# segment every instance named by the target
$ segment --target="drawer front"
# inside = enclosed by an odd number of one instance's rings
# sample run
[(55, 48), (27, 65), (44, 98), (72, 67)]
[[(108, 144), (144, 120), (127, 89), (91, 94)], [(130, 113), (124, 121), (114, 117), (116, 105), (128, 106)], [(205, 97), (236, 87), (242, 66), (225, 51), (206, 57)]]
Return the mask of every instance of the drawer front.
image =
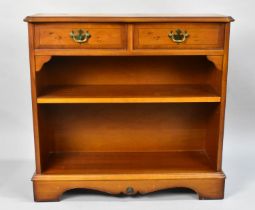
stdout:
[(136, 24), (134, 27), (134, 48), (137, 49), (219, 49), (223, 48), (224, 40), (224, 24), (218, 23), (163, 23), (159, 24), (155, 23), (156, 24)]
[[(76, 23), (78, 24), (70, 23), (52, 23), (48, 24), (39, 24), (35, 25), (35, 44), (36, 48), (61, 49), (84, 49), (121, 49), (126, 48), (126, 25), (122, 24), (115, 24), (85, 23)], [(72, 36), (69, 34), (73, 32)]]

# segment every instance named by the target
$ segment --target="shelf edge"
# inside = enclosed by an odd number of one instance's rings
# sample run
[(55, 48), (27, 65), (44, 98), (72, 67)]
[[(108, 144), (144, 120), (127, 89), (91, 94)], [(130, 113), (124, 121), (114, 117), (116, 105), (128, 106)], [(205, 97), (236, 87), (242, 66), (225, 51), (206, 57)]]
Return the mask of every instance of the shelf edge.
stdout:
[(37, 103), (40, 104), (49, 104), (74, 103), (190, 103), (194, 102), (195, 103), (199, 102), (201, 103), (206, 102), (210, 103), (211, 102), (218, 103), (216, 102), (221, 102), (221, 97), (196, 97), (198, 98), (190, 97), (186, 97), (178, 98), (180, 97), (162, 98), (157, 98), (153, 99), (149, 98), (56, 98), (52, 98), (38, 97), (37, 99)]
[(60, 175), (52, 174), (34, 174), (32, 181), (44, 181), (49, 180), (47, 181), (58, 180), (70, 180), (68, 181), (74, 180), (85, 181), (85, 180), (89, 181), (98, 180), (104, 181), (109, 180), (150, 180), (171, 179), (202, 179), (200, 178), (206, 179), (225, 178), (225, 174), (222, 172), (199, 172), (195, 173), (180, 173), (152, 174), (154, 173), (148, 174), (111, 174), (101, 175), (103, 174), (97, 175), (76, 175), (74, 174), (70, 175), (58, 174)]

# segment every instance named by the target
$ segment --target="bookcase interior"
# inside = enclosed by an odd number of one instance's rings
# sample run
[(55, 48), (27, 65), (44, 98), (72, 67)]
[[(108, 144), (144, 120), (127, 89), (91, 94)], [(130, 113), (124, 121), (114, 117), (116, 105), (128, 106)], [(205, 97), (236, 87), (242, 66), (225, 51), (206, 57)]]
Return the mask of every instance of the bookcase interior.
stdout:
[[(182, 172), (193, 171), (198, 172), (215, 170), (217, 166), (216, 160), (218, 148), (217, 142), (218, 134), (219, 107), (220, 95), (218, 91), (220, 87), (221, 75), (220, 71), (204, 56), (117, 57), (53, 57), (51, 61), (45, 65), (41, 71), (37, 73), (38, 106), (41, 146), (41, 155), (43, 174), (88, 174), (121, 173), (139, 173), (139, 171), (154, 173)], [(159, 103), (165, 97), (170, 103)], [(105, 103), (100, 103), (103, 97)], [(119, 100), (111, 101), (114, 97)], [(87, 97), (87, 101), (82, 100)]]

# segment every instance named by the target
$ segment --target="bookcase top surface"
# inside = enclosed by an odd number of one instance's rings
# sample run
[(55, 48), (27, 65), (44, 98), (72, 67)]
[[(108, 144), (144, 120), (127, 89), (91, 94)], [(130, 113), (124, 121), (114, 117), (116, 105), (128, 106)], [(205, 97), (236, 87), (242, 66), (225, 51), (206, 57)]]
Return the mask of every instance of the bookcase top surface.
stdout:
[(23, 20), (26, 22), (231, 22), (235, 20), (231, 16), (227, 16), (216, 14), (167, 14), (161, 13), (163, 14), (37, 14), (28, 16)]

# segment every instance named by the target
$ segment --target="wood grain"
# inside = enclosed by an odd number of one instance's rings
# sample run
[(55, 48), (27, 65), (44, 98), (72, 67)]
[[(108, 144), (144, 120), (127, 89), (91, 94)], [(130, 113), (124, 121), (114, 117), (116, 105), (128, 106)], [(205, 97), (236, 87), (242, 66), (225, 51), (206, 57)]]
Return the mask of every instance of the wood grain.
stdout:
[(208, 85), (85, 85), (83, 86), (57, 86), (49, 87), (41, 93), (43, 94), (37, 98), (37, 103), (104, 103), (161, 103), (200, 102), (220, 102), (220, 98), (217, 94), (213, 88)]
[[(67, 23), (63, 24), (59, 23), (53, 23), (49, 24), (42, 24), (36, 25), (35, 30), (36, 37), (35, 40), (35, 48), (58, 49), (67, 49), (65, 48), (74, 49), (76, 48), (81, 49), (121, 49), (126, 48), (126, 25), (116, 24), (107, 24), (93, 23), (95, 24), (83, 23), (80, 24), (76, 23)], [(81, 29), (84, 31), (88, 31), (91, 35), (87, 42), (82, 44), (74, 42), (74, 40), (70, 38), (70, 31), (77, 31)]]
[[(113, 194), (123, 194), (130, 195), (148, 193), (168, 188), (183, 187), (192, 189), (198, 194), (200, 199), (223, 199), (225, 176), (222, 170), (222, 156), (228, 59), (230, 24), (234, 19), (228, 16), (163, 16), (121, 16), (45, 15), (27, 16), (25, 21), (29, 22), (29, 44), (32, 99), (36, 164), (36, 171), (33, 177), (34, 195), (35, 201), (57, 201), (65, 191), (78, 188), (92, 189)], [(70, 31), (80, 29), (89, 30), (92, 36), (86, 44), (76, 44), (69, 36)], [(178, 28), (189, 31), (190, 36), (183, 44), (172, 43), (168, 36), (169, 31)]]
[(213, 63), (218, 70), (222, 70), (223, 66), (223, 56), (207, 56), (207, 59)]
[[(41, 123), (46, 125), (46, 129), (41, 132), (48, 133), (51, 137), (52, 146), (47, 153), (54, 152), (65, 152), (69, 151), (76, 152), (128, 152), (161, 151), (204, 150), (207, 139), (208, 128), (214, 130), (214, 127), (208, 127), (209, 120), (214, 111), (220, 105), (217, 103), (184, 103), (156, 104), (53, 104), (41, 104), (40, 107), (44, 117)], [(47, 138), (42, 140), (46, 142)]]
[(87, 152), (79, 153), (75, 152), (63, 153), (52, 153), (49, 158), (49, 163), (47, 167), (43, 172), (43, 174), (88, 174), (93, 180), (93, 175), (122, 174), (153, 174), (184, 173), (211, 172), (215, 171), (211, 167), (209, 161), (205, 152), (201, 151), (181, 151), (179, 152), (106, 152), (108, 153), (99, 152), (95, 153), (91, 152), (85, 153)]
[(147, 56), (130, 57), (116, 56), (118, 57), (108, 56), (94, 56), (90, 57), (82, 56), (64, 56), (66, 57), (53, 56), (52, 60), (46, 64), (44, 69), (37, 73), (38, 82), (43, 84), (38, 87), (42, 86), (71, 85), (169, 85), (173, 84), (178, 85), (187, 85), (196, 84), (203, 85), (210, 84), (213, 88), (218, 85), (211, 82), (213, 80), (217, 81), (218, 74), (213, 74), (213, 72), (217, 72), (217, 70), (213, 64), (207, 60), (206, 56), (150, 56), (148, 60)]
[(233, 17), (228, 16), (211, 14), (213, 15), (204, 14), (206, 15), (200, 14), (196, 14), (192, 15), (188, 14), (177, 15), (173, 14), (153, 14), (149, 15), (144, 14), (136, 15), (129, 14), (117, 15), (99, 15), (75, 14), (38, 14), (36, 15), (27, 16), (23, 21), (36, 23), (45, 22), (101, 22), (156, 22), (187, 22), (191, 23), (196, 22), (223, 22), (225, 23), (234, 21)]
[(117, 49), (113, 50), (109, 49), (95, 49), (91, 50), (77, 49), (35, 49), (35, 55), (45, 55), (66, 56), (99, 56), (97, 55), (104, 56), (130, 56), (128, 57), (137, 56), (158, 56), (163, 55), (167, 56), (172, 55), (204, 55), (222, 55), (224, 54), (224, 50), (220, 49), (213, 50), (209, 49), (184, 49), (180, 51), (179, 49), (163, 49), (156, 51), (152, 49), (137, 49), (130, 51), (131, 50), (121, 49)]
[(38, 115), (38, 106), (36, 101), (37, 93), (37, 87), (35, 70), (36, 68), (34, 50), (34, 25), (30, 23), (28, 25), (29, 49), (29, 53), (30, 69), (31, 91), (32, 108), (33, 118), (33, 125), (34, 139), (35, 155), (36, 169), (36, 173), (40, 174), (42, 170), (42, 166), (45, 162), (45, 153), (39, 138), (39, 136)]
[[(63, 193), (71, 189), (75, 189), (80, 188), (98, 190), (96, 191), (106, 192), (113, 195), (118, 194), (134, 195), (135, 194), (144, 194), (170, 188), (177, 188), (182, 187), (191, 189), (199, 195), (199, 199), (222, 199), (224, 196), (224, 181), (225, 177), (223, 173), (207, 173), (193, 174), (191, 175), (187, 174), (183, 174), (173, 173), (165, 179), (158, 179), (156, 180), (147, 175), (143, 178), (141, 180), (136, 178), (136, 180), (123, 180), (115, 179), (114, 181), (100, 180), (92, 181), (82, 180), (83, 176), (79, 177), (71, 175), (72, 176), (64, 176), (56, 175), (58, 176), (39, 175), (34, 176), (33, 181), (34, 190), (35, 196), (35, 201), (59, 201)], [(127, 187), (132, 187), (133, 191), (131, 194), (127, 192)], [(46, 177), (49, 177), (48, 181)]]
[(40, 71), (45, 63), (46, 63), (53, 57), (51, 56), (35, 56), (35, 71)]
[[(149, 24), (134, 24), (134, 48), (137, 49), (189, 49), (223, 49), (224, 33), (224, 24), (214, 23), (174, 23), (168, 24), (170, 23), (165, 23), (157, 24), (159, 23)], [(175, 32), (177, 29), (181, 29), (182, 31), (186, 31), (189, 35), (185, 42), (177, 44), (170, 39), (168, 35), (171, 31)]]

